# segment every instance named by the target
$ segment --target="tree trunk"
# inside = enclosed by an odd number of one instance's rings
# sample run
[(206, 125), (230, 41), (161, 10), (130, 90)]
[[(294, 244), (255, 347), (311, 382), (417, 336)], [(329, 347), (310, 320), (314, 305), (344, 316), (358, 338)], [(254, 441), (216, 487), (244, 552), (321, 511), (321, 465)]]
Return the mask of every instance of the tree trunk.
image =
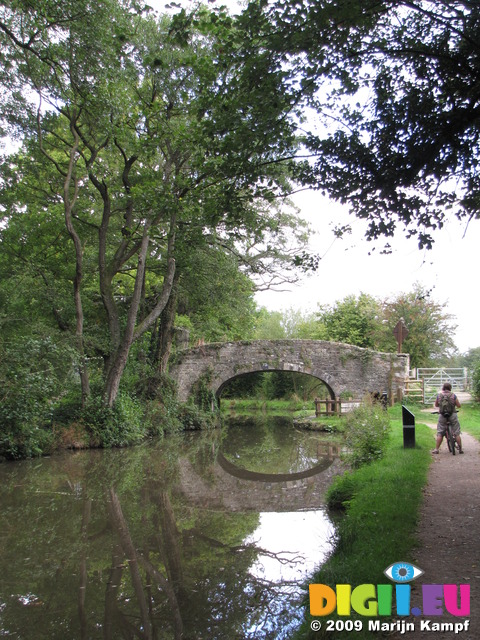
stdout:
[[(84, 349), (84, 341), (83, 330), (84, 320), (83, 307), (81, 293), (81, 288), (83, 277), (83, 247), (79, 236), (73, 224), (73, 208), (78, 195), (78, 186), (76, 181), (73, 176), (78, 146), (78, 138), (72, 126), (72, 133), (74, 134), (75, 142), (70, 152), (70, 157), (67, 175), (65, 177), (63, 194), (65, 223), (68, 233), (74, 244), (76, 264), (73, 284), (74, 290), (74, 299), (76, 319), (76, 344), (80, 360), (79, 369), (81, 384), (81, 402), (83, 408), (90, 393), (89, 380), (87, 365)], [(74, 194), (70, 198), (70, 190), (73, 182), (74, 188)]]
[(154, 347), (154, 363), (159, 372), (163, 374), (167, 371), (167, 366), (171, 351), (173, 342), (175, 317), (177, 308), (177, 291), (178, 275), (176, 271), (173, 284), (172, 292), (165, 307), (160, 316), (158, 323), (158, 332), (156, 338), (156, 343)]
[(132, 344), (150, 328), (158, 318), (167, 304), (171, 295), (175, 273), (175, 260), (170, 257), (161, 294), (153, 311), (135, 328), (143, 283), (143, 277), (148, 246), (148, 234), (145, 235), (139, 257), (133, 298), (130, 307), (126, 326), (117, 352), (112, 356), (111, 365), (107, 376), (104, 393), (104, 399), (106, 404), (111, 407), (115, 402), (118, 393), (121, 380), (128, 358)]
[(57, 169), (64, 179), (62, 197), (64, 205), (64, 216), (66, 229), (74, 245), (75, 253), (75, 273), (73, 283), (73, 290), (76, 320), (76, 327), (75, 332), (77, 349), (79, 357), (79, 371), (81, 383), (81, 401), (83, 407), (90, 393), (89, 379), (84, 348), (84, 339), (83, 330), (84, 318), (81, 291), (83, 276), (83, 247), (79, 236), (73, 224), (73, 210), (78, 197), (79, 184), (75, 174), (79, 145), (79, 137), (76, 127), (77, 114), (75, 108), (70, 119), (70, 128), (74, 141), (69, 153), (69, 160), (66, 172), (62, 169), (54, 158), (44, 149), (42, 130), (40, 123), (40, 106), (37, 112), (37, 130), (41, 152)]

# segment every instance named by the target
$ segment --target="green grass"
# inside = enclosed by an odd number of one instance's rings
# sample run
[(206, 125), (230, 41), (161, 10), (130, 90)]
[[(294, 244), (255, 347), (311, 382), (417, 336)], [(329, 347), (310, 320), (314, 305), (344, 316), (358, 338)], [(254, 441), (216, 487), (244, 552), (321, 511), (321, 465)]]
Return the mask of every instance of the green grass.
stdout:
[(463, 404), (458, 415), (460, 421), (461, 429), (467, 432), (478, 440), (480, 441), (480, 403), (469, 403), (467, 404)]
[[(345, 475), (336, 482), (330, 492), (342, 495), (346, 505), (346, 514), (337, 520), (337, 538), (335, 551), (308, 583), (322, 583), (333, 587), (337, 584), (350, 584), (354, 586), (365, 583), (377, 584), (387, 582), (383, 572), (389, 565), (397, 561), (413, 561), (413, 554), (416, 543), (415, 533), (424, 488), (431, 460), (432, 430), (417, 421), (416, 428), (416, 449), (404, 449), (400, 405), (389, 409), (392, 419), (392, 430), (385, 456), (380, 460)], [(304, 623), (296, 636), (297, 640), (314, 638), (318, 640), (324, 636), (322, 632), (311, 632), (310, 627), (311, 617), (307, 614)], [(363, 632), (354, 633), (356, 639), (372, 637), (366, 628)], [(351, 633), (336, 631), (335, 638), (351, 637)], [(308, 600), (305, 606), (308, 612)]]
[(300, 411), (307, 412), (311, 415), (315, 413), (314, 403), (311, 401), (302, 401), (297, 399), (287, 400), (265, 400), (261, 398), (244, 398), (239, 399), (222, 399), (221, 404), (221, 408), (222, 412), (233, 413), (231, 412), (243, 413), (261, 411), (267, 411), (271, 414), (282, 413), (288, 413)]
[(296, 398), (288, 400), (264, 400), (260, 398), (250, 398), (246, 399), (226, 399), (221, 401), (221, 412), (228, 415), (243, 414), (250, 414), (260, 412), (258, 411), (266, 412), (270, 415), (288, 415), (296, 419), (309, 419), (311, 426), (311, 430), (325, 431), (337, 433), (343, 431), (344, 427), (344, 421), (342, 417), (336, 416), (321, 416), (315, 419), (315, 407), (313, 401), (303, 401)]

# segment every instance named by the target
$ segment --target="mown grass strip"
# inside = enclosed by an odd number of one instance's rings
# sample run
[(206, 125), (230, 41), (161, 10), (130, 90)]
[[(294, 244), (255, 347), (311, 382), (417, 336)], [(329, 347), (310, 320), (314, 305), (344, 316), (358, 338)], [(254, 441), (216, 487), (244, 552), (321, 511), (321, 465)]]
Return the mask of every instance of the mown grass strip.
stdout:
[[(412, 562), (416, 539), (415, 534), (423, 493), (431, 460), (432, 430), (422, 424), (416, 424), (416, 449), (403, 449), (403, 428), (400, 420), (392, 419), (392, 430), (385, 456), (380, 460), (343, 476), (339, 481), (348, 484), (347, 491), (351, 498), (347, 506), (346, 513), (338, 520), (336, 550), (309, 582), (326, 584), (334, 588), (336, 584), (349, 584), (354, 586), (365, 583), (376, 584), (388, 582), (382, 572), (391, 564), (398, 561)], [(304, 623), (294, 638), (298, 640), (328, 637), (323, 623), (321, 631), (311, 631), (310, 624), (313, 618), (307, 613)], [(364, 623), (364, 631), (354, 633), (356, 639), (372, 637)], [(351, 633), (335, 631), (335, 639), (351, 637)], [(399, 408), (391, 409), (392, 418), (398, 417)], [(309, 607), (307, 594), (306, 606), (307, 612)], [(335, 618), (333, 613), (328, 618)]]

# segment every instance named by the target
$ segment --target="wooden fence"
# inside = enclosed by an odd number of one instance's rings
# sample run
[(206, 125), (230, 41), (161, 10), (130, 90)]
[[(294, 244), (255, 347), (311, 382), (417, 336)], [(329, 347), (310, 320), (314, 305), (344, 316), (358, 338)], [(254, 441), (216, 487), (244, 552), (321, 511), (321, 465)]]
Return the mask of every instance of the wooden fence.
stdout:
[(323, 399), (315, 398), (315, 413), (316, 417), (323, 416), (329, 416), (340, 415), (349, 411), (350, 411), (361, 404), (362, 400), (358, 399), (342, 400), (340, 398), (328, 399)]
[[(315, 413), (316, 417), (323, 416), (339, 416), (352, 410), (359, 406), (364, 402), (365, 398), (359, 399), (349, 399), (331, 398), (323, 399), (315, 398)], [(385, 409), (388, 404), (387, 394), (377, 394), (371, 394), (372, 403), (380, 403)]]

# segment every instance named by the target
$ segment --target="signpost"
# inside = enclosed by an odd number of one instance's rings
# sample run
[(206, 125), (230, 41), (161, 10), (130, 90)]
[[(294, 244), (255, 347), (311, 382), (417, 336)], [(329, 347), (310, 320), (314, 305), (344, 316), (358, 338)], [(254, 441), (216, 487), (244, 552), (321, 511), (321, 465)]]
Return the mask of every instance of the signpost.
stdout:
[(402, 344), (404, 340), (408, 335), (408, 330), (406, 326), (403, 318), (400, 318), (393, 330), (393, 332), (397, 341), (398, 349), (398, 353), (402, 353)]

